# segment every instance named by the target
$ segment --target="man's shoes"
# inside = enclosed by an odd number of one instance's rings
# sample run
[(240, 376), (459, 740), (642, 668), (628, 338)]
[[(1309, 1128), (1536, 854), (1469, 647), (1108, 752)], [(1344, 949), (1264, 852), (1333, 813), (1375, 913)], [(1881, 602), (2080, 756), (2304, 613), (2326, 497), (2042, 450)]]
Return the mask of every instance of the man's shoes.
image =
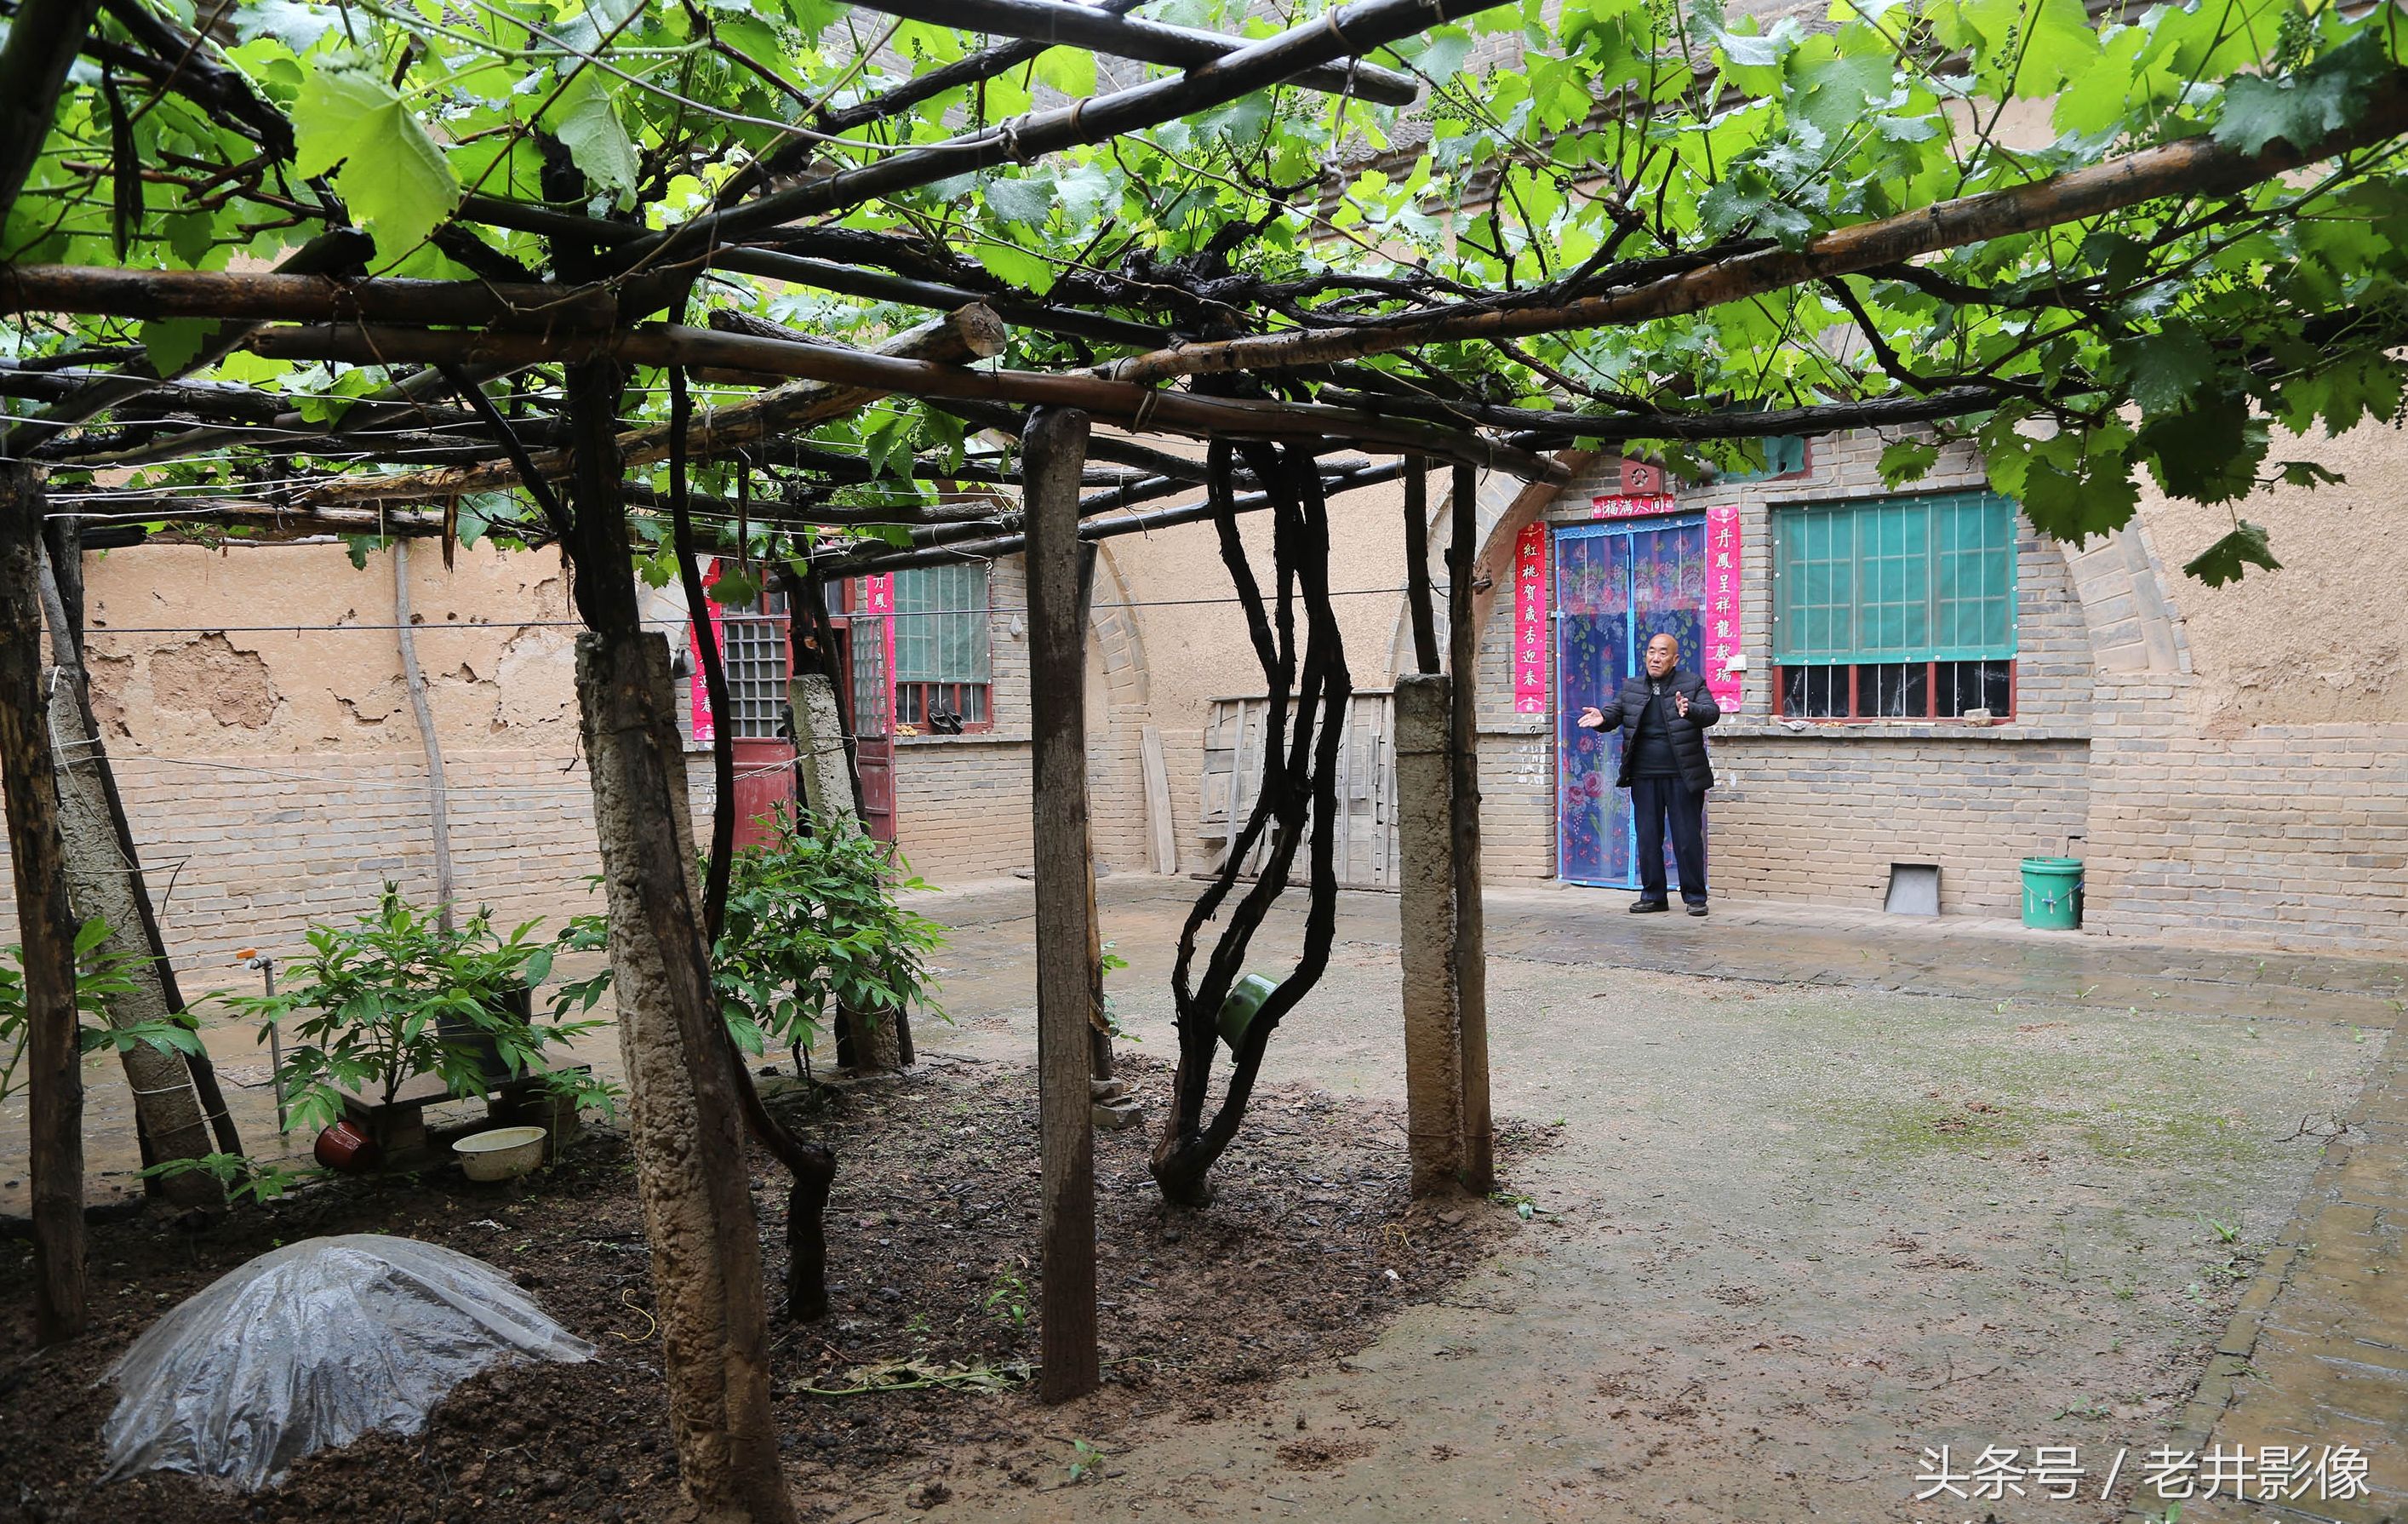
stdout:
[(1630, 913), (1651, 913), (1667, 912), (1670, 906), (1664, 901), (1639, 899), (1627, 907)]
[(1685, 908), (1688, 914), (1692, 916), (1706, 916), (1709, 913), (1708, 905), (1704, 902), (1688, 902)]

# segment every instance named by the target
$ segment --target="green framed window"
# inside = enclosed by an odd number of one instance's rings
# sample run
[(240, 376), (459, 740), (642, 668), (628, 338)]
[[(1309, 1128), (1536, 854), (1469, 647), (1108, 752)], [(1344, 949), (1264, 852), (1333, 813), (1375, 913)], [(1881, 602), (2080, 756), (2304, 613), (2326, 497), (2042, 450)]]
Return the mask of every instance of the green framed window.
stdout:
[(2012, 714), (2015, 628), (2016, 512), (2012, 502), (1992, 493), (1972, 493), (1775, 508), (1771, 514), (1775, 691), (1779, 712), (1804, 717), (1847, 719), (1945, 717), (1985, 709), (2002, 718)]

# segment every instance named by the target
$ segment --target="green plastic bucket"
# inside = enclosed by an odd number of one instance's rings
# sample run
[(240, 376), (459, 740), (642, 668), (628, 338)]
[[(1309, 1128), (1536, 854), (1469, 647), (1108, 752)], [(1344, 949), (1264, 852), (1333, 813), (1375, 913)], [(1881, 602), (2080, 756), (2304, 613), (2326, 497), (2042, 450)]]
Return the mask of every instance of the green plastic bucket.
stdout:
[(2073, 929), (2081, 925), (2084, 886), (2084, 863), (2070, 857), (2028, 857), (2021, 861), (2023, 890), (2023, 924), (2030, 928)]
[(1248, 973), (1236, 982), (1217, 1014), (1217, 1029), (1234, 1054), (1242, 1043), (1246, 1032), (1263, 1004), (1278, 987), (1277, 983), (1261, 974)]

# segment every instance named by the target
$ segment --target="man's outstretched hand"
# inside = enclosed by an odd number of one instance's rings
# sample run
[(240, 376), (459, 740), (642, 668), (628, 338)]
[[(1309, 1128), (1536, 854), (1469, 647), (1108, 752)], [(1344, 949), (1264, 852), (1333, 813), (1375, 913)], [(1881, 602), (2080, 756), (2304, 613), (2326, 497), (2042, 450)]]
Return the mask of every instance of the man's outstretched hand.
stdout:
[(1595, 729), (1601, 729), (1606, 722), (1599, 709), (1593, 705), (1583, 709), (1575, 723), (1582, 727)]

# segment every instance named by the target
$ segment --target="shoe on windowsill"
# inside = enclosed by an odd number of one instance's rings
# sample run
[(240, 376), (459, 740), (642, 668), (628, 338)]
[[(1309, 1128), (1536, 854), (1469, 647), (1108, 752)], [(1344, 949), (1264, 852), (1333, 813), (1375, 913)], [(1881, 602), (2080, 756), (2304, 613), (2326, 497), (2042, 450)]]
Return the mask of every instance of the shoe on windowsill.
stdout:
[(1630, 913), (1650, 913), (1666, 912), (1670, 908), (1665, 901), (1640, 899), (1632, 903), (1628, 908)]

